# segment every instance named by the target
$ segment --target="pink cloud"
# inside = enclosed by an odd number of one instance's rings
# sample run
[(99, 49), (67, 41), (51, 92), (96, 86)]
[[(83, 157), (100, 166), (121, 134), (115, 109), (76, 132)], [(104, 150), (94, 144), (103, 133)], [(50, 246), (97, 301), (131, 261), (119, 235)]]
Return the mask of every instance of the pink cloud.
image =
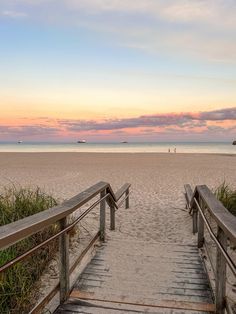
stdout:
[(82, 136), (90, 137), (96, 139), (118, 138), (124, 136), (133, 136), (137, 137), (142, 136), (154, 136), (157, 134), (174, 135), (179, 134), (192, 136), (197, 134), (201, 134), (210, 137), (217, 135), (225, 138), (231, 136), (236, 130), (236, 107), (217, 110), (193, 113), (189, 112), (160, 114), (140, 116), (131, 118), (96, 120), (57, 119), (51, 120), (47, 117), (43, 118), (41, 116), (38, 120), (30, 120), (24, 119), (24, 123), (19, 125), (14, 124), (0, 125), (0, 140), (6, 140), (19, 138), (48, 140), (49, 139), (65, 139), (74, 138)]

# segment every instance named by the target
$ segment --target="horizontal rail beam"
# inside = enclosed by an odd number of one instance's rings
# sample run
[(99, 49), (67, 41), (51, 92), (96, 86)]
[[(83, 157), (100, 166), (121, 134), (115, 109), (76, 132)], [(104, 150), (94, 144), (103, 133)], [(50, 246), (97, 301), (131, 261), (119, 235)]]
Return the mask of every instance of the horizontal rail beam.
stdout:
[(225, 234), (232, 242), (232, 243), (236, 244), (236, 217), (230, 213), (216, 197), (210, 189), (205, 185), (198, 185), (195, 189), (192, 198), (190, 202), (190, 207), (193, 208), (194, 204), (194, 198), (199, 199), (199, 197), (203, 200), (208, 209), (210, 214), (214, 219), (218, 226), (223, 230)]
[(230, 257), (222, 246), (221, 244), (216, 237), (213, 232), (210, 226), (210, 225), (205, 217), (205, 216), (199, 204), (196, 199), (195, 197), (194, 199), (195, 203), (204, 222), (212, 239), (215, 243), (218, 248), (221, 252), (225, 259), (227, 263), (235, 277), (236, 277), (236, 266), (232, 259)]
[(129, 183), (125, 183), (115, 194), (115, 199), (117, 203), (119, 200), (123, 195), (129, 188), (131, 185)]
[(0, 273), (4, 271), (10, 267), (13, 266), (33, 253), (42, 247), (43, 247), (50, 243), (50, 242), (67, 233), (72, 229), (96, 206), (102, 201), (106, 199), (110, 194), (106, 194), (105, 196), (97, 201), (93, 204), (80, 215), (78, 217), (74, 222), (67, 226), (57, 233), (45, 240), (39, 244), (33, 247), (29, 250), (10, 261), (0, 267)]
[[(117, 197), (113, 191), (109, 183), (101, 181), (70, 199), (66, 201), (62, 204), (41, 212), (6, 225), (0, 227), (0, 249), (6, 248), (14, 244), (27, 237), (28, 237), (68, 216), (72, 213), (77, 209), (85, 204), (101, 192), (105, 190), (110, 194), (110, 201), (116, 203), (117, 201)], [(127, 186), (127, 188), (131, 185), (127, 184), (122, 187), (118, 192), (120, 197), (125, 193), (124, 187)], [(123, 192), (121, 195), (121, 191)]]

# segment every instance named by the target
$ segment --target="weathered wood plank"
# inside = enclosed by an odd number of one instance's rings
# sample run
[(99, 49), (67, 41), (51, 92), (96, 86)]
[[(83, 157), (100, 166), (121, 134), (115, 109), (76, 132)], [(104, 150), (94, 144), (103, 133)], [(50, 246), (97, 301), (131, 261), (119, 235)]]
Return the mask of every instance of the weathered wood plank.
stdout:
[(115, 230), (115, 208), (114, 204), (111, 204), (110, 207), (110, 230)]
[[(105, 230), (106, 214), (106, 201), (105, 199), (101, 201), (100, 206), (100, 239), (101, 241), (105, 241)], [(101, 191), (100, 196), (101, 200), (106, 194), (106, 190), (102, 190), (104, 191)]]
[(71, 298), (76, 298), (84, 300), (95, 301), (100, 301), (105, 303), (107, 302), (111, 303), (115, 303), (131, 305), (142, 306), (152, 308), (168, 308), (173, 309), (194, 310), (201, 311), (214, 312), (215, 308), (214, 304), (195, 302), (178, 301), (170, 300), (166, 300), (164, 301), (158, 300), (154, 303), (144, 303), (140, 302), (140, 299), (134, 300), (130, 300), (127, 296), (123, 296), (119, 298), (115, 296), (109, 295), (111, 296), (107, 297), (104, 295), (101, 299), (97, 298), (94, 294), (80, 291), (76, 291), (74, 290), (71, 294)]
[[(66, 201), (62, 204), (36, 214), (17, 221), (4, 226), (0, 226), (0, 249), (6, 248), (33, 234), (58, 221), (66, 217), (72, 213), (77, 209), (82, 206), (101, 192), (101, 191), (106, 190), (109, 192), (115, 202), (117, 201), (117, 197), (113, 191), (109, 183), (101, 181), (70, 199)], [(124, 187), (128, 187), (131, 185), (126, 183), (122, 188), (124, 194)], [(120, 191), (118, 197), (121, 192), (121, 188)]]
[[(226, 284), (226, 261), (223, 255), (219, 249), (218, 247), (217, 251), (216, 268), (216, 288), (215, 292), (216, 300), (216, 313), (219, 314), (224, 314), (225, 304)], [(217, 238), (220, 243), (226, 252), (227, 248), (227, 238), (224, 232), (221, 228), (218, 227), (217, 236)]]
[[(92, 302), (100, 300), (102, 306), (112, 301), (122, 302), (121, 307), (133, 302), (137, 307), (137, 303), (148, 305), (158, 305), (169, 306), (161, 302), (168, 300), (170, 308), (175, 309), (176, 304), (194, 304), (193, 306), (203, 305), (210, 304), (211, 309), (214, 310), (214, 305), (212, 305), (212, 292), (200, 258), (196, 246), (183, 244), (149, 243), (141, 241), (131, 241), (124, 239), (119, 235), (115, 240), (111, 240), (99, 247), (94, 257), (74, 286), (72, 296), (78, 298), (77, 292), (92, 295)], [(194, 258), (194, 262), (185, 257), (187, 251), (189, 254), (190, 258)], [(153, 312), (150, 307), (148, 312), (156, 313), (153, 306)], [(188, 310), (183, 309), (184, 314)], [(91, 310), (92, 314), (97, 312)], [(193, 311), (190, 306), (189, 310)], [(202, 310), (201, 306), (198, 311)]]
[(75, 314), (79, 313), (88, 314), (94, 313), (95, 314), (142, 314), (146, 313), (155, 314), (209, 314), (209, 312), (203, 311), (188, 310), (178, 309), (174, 309), (174, 313), (172, 308), (155, 307), (149, 308), (151, 307), (143, 306), (126, 304), (110, 302), (103, 302), (95, 300), (92, 301), (71, 299), (69, 301), (58, 309), (57, 314), (66, 313), (71, 314), (75, 313)]
[[(69, 237), (68, 233), (65, 233), (60, 236), (59, 241), (59, 267), (60, 287), (60, 301), (61, 303), (65, 302), (68, 297), (70, 288), (69, 275)], [(67, 218), (64, 218), (60, 220), (60, 227), (62, 231), (67, 225)]]
[(83, 205), (103, 190), (108, 187), (108, 183), (104, 182), (100, 182), (80, 193), (74, 197), (66, 201), (62, 204), (31, 216), (25, 218), (1, 227), (0, 228), (0, 249), (11, 245), (39, 231), (52, 224), (69, 215), (78, 208)]
[[(200, 194), (205, 203), (208, 208), (211, 215), (214, 219), (219, 227), (223, 230), (227, 237), (229, 237), (234, 244), (236, 244), (236, 216), (232, 215), (215, 196), (209, 188), (205, 185), (200, 185), (198, 186), (197, 186), (195, 191), (193, 197), (199, 195)], [(193, 198), (191, 202), (193, 203)]]
[(116, 201), (118, 201), (126, 191), (130, 188), (131, 184), (127, 183), (126, 183), (115, 193), (115, 197)]
[(129, 207), (129, 189), (130, 188), (126, 189), (125, 195), (126, 197), (125, 204), (125, 208), (128, 209)]
[(185, 195), (188, 207), (190, 204), (191, 200), (193, 196), (193, 191), (190, 185), (189, 184), (185, 184), (184, 186), (186, 194)]
[[(204, 221), (200, 212), (198, 215), (198, 248), (202, 248), (204, 243)], [(199, 204), (203, 212), (204, 212), (204, 203), (201, 198), (199, 201)]]

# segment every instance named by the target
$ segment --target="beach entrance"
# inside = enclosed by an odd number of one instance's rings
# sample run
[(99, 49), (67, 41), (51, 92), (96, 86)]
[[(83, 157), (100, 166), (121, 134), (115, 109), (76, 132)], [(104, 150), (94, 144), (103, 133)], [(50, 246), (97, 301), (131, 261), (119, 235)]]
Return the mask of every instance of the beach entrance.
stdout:
[[(0, 267), (2, 273), (54, 239), (59, 238), (59, 280), (57, 285), (30, 313), (43, 313), (43, 309), (48, 306), (49, 302), (57, 299), (60, 305), (55, 307), (55, 314), (68, 313), (142, 313), (191, 314), (215, 312), (219, 314), (227, 313), (233, 313), (231, 305), (232, 298), (228, 293), (227, 288), (228, 274), (236, 276), (236, 267), (229, 253), (236, 245), (236, 217), (231, 214), (205, 185), (197, 186), (194, 191), (189, 185), (185, 185), (186, 208), (184, 212), (189, 212), (192, 222), (193, 237), (186, 235), (181, 240), (177, 238), (174, 243), (139, 239), (125, 236), (116, 225), (116, 212), (124, 204), (125, 209), (118, 211), (123, 216), (129, 211), (130, 199), (130, 184), (126, 182), (115, 194), (108, 182), (100, 182), (57, 206), (15, 222), (0, 228), (0, 249), (8, 247), (54, 223), (59, 221), (60, 230), (50, 238), (4, 265)], [(69, 232), (81, 221), (98, 205), (99, 209), (96, 219), (99, 223), (99, 230), (79, 257), (72, 264), (69, 259)], [(83, 209), (73, 222), (67, 218), (79, 208)], [(210, 262), (213, 272), (208, 273), (206, 261)], [(209, 247), (209, 235), (214, 244), (213, 249)], [(181, 228), (177, 219), (174, 228)], [(110, 228), (105, 228), (108, 223)], [(81, 207), (87, 205), (85, 209)]]

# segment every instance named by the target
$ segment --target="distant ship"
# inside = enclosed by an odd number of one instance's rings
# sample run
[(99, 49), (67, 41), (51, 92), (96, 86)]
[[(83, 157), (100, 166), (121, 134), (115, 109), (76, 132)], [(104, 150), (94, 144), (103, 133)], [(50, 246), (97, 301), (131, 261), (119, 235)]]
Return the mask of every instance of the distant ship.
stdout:
[(236, 145), (236, 141), (235, 139), (232, 143), (232, 145)]
[(86, 140), (78, 140), (77, 143), (86, 143)]
[(18, 143), (19, 144), (23, 143), (23, 141), (19, 140)]
[(129, 143), (127, 141), (123, 141), (120, 143)]

